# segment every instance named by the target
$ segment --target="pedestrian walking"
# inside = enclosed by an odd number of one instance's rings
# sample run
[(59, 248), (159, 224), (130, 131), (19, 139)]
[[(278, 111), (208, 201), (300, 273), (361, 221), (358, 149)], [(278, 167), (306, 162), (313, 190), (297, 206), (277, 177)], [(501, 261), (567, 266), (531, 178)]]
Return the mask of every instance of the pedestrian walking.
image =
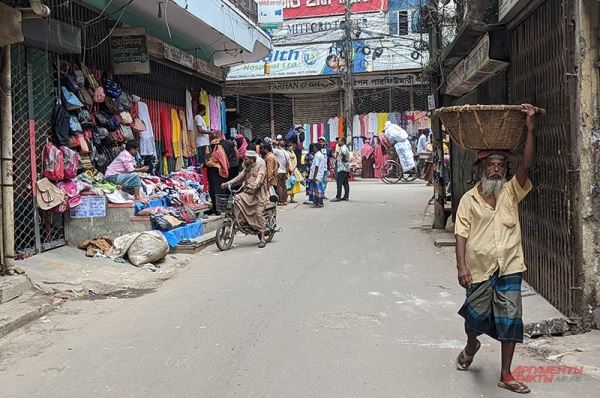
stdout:
[(288, 153), (290, 157), (290, 161), (289, 165), (290, 173), (289, 177), (287, 181), (288, 195), (290, 198), (290, 203), (297, 203), (294, 196), (302, 191), (302, 177), (298, 169), (299, 162), (296, 155), (295, 150), (295, 144), (291, 143), (288, 143)]
[[(336, 196), (331, 202), (348, 201), (349, 199), (349, 194), (350, 190), (349, 183), (350, 161), (350, 152), (347, 146), (344, 138), (338, 138), (337, 142), (338, 148), (336, 159), (337, 181), (336, 179), (337, 187), (337, 192)], [(342, 196), (342, 187), (344, 191), (344, 196)]]
[(290, 156), (285, 147), (285, 142), (282, 136), (278, 135), (276, 138), (276, 147), (273, 148), (273, 152), (277, 159), (279, 163), (278, 174), (278, 181), (277, 192), (279, 200), (278, 205), (282, 206), (287, 205), (287, 201), (288, 197), (286, 183), (289, 171)]
[(318, 145), (312, 142), (309, 146), (308, 155), (307, 153), (305, 161), (306, 173), (306, 194), (308, 198), (303, 204), (310, 205), (314, 205), (314, 189), (312, 180), (309, 178), (312, 165), (314, 160), (315, 154), (318, 150)]
[(480, 182), (463, 196), (458, 207), (455, 227), (458, 280), (461, 286), (466, 289), (466, 300), (459, 313), (465, 320), (467, 343), (456, 359), (456, 365), (459, 370), (468, 370), (481, 345), (477, 337), (483, 333), (501, 342), (501, 367), (499, 387), (518, 393), (529, 393), (530, 389), (511, 375), (511, 366), (516, 344), (523, 342), (523, 331), (521, 290), (522, 274), (526, 269), (523, 259), (518, 209), (518, 205), (532, 189), (532, 184), (527, 175), (527, 171), (533, 163), (535, 147), (534, 126), (535, 109), (527, 104), (522, 107), (526, 116), (527, 137), (523, 153), (523, 158), (512, 179), (506, 181), (510, 153), (495, 150), (479, 152), (477, 161), (481, 175)]
[(327, 171), (327, 159), (325, 155), (317, 145), (311, 149), (314, 151), (314, 155), (309, 174), (309, 179), (311, 182), (313, 199), (315, 208), (324, 208), (323, 200), (325, 194), (325, 190), (323, 182)]
[(331, 148), (326, 141), (325, 137), (322, 136), (318, 138), (318, 143), (320, 151), (325, 155), (326, 161), (326, 168), (325, 175), (323, 181), (323, 187), (324, 199), (328, 200), (327, 199), (326, 195), (325, 195), (331, 171), (334, 167), (334, 154)]
[(278, 175), (279, 163), (276, 156), (273, 153), (273, 149), (271, 143), (263, 143), (261, 146), (261, 155), (265, 161), (266, 165), (267, 175), (267, 184), (270, 191), (271, 188), (277, 192), (278, 182)]

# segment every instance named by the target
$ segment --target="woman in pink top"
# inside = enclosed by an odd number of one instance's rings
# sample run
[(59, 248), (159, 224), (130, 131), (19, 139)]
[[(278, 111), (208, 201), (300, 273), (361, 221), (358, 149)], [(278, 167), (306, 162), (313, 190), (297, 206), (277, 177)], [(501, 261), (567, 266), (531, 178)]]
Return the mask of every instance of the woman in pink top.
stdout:
[(131, 140), (126, 143), (125, 148), (113, 161), (107, 168), (105, 174), (105, 179), (109, 182), (122, 187), (126, 190), (134, 190), (135, 199), (139, 201), (146, 201), (146, 199), (141, 196), (140, 187), (141, 189), (141, 180), (139, 174), (136, 172), (147, 172), (149, 168), (146, 166), (136, 169), (135, 158), (139, 150), (139, 141)]

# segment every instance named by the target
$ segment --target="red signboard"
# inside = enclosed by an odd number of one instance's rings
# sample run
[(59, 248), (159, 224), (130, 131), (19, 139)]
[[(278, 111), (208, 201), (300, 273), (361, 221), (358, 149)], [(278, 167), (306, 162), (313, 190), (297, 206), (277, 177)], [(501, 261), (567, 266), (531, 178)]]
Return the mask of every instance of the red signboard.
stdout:
[(345, 5), (346, 1), (351, 1), (351, 13), (364, 13), (382, 11), (387, 11), (388, 5), (388, 0), (288, 0), (284, 0), (284, 19), (291, 19), (338, 15), (343, 15), (345, 12)]

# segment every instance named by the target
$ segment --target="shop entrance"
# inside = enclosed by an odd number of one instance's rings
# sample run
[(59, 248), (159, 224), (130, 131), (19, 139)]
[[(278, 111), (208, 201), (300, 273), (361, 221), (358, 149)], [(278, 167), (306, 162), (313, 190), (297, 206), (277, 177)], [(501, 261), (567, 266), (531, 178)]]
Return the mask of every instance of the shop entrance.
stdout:
[(37, 172), (41, 169), (43, 149), (52, 133), (52, 119), (53, 99), (56, 95), (56, 76), (52, 53), (15, 44), (12, 48), (12, 79), (14, 187), (15, 251), (18, 257), (28, 253), (33, 254), (64, 245), (64, 218), (62, 214), (39, 210), (36, 205), (35, 195), (32, 193), (38, 178)]

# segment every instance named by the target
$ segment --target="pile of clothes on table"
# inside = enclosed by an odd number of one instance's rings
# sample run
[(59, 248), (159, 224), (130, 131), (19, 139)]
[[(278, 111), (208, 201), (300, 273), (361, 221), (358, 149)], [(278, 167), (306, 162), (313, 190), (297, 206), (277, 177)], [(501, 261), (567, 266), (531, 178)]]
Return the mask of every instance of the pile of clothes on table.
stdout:
[(176, 172), (172, 172), (166, 177), (142, 175), (142, 190), (143, 194), (152, 199), (166, 199), (168, 204), (179, 204), (192, 205), (207, 202), (207, 194), (204, 188), (204, 183), (202, 175), (197, 172), (195, 167), (190, 167)]

